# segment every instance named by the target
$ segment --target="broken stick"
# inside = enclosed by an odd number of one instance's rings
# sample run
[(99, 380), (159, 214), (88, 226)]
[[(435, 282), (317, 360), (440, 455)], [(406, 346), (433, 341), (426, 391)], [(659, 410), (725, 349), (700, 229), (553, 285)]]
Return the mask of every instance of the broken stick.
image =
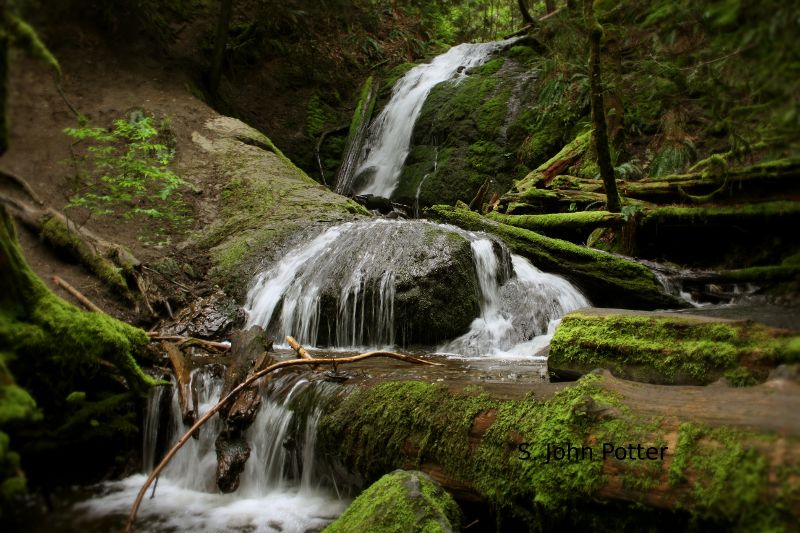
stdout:
[(103, 311), (96, 305), (79, 291), (70, 284), (58, 276), (53, 276), (52, 281), (57, 285), (63, 288), (74, 297), (89, 311), (103, 314)]

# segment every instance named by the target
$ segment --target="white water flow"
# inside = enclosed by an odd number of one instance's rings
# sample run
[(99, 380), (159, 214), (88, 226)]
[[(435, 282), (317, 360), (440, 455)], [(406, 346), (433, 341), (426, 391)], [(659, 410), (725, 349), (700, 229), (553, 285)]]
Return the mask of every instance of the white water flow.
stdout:
[[(292, 408), (292, 401), (302, 394), (324, 394), (325, 384), (315, 384), (295, 376), (277, 379), (270, 387), (270, 396), (279, 399), (264, 398), (254, 423), (244, 435), (252, 450), (241, 476), (239, 490), (230, 494), (220, 494), (215, 485), (216, 463), (215, 440), (221, 428), (216, 416), (200, 430), (199, 439), (190, 439), (159, 477), (153, 499), (149, 490), (138, 513), (137, 528), (143, 531), (173, 531), (216, 532), (231, 531), (296, 533), (320, 530), (343, 512), (348, 503), (323, 486), (315, 462), (316, 431), (321, 412), (318, 407), (302, 414)], [(77, 505), (88, 519), (127, 514), (146, 476), (139, 474), (120, 481), (105, 483), (103, 495)], [(173, 444), (184, 430), (177, 398), (175, 393), (167, 428), (159, 427), (158, 401), (150, 401), (146, 420), (145, 461), (153, 461), (158, 432), (168, 431)], [(223, 381), (204, 369), (198, 369), (192, 375), (192, 389), (197, 392), (200, 417), (218, 401)], [(153, 395), (161, 394), (155, 388)]]
[(414, 217), (419, 218), (420, 214), (420, 210), (419, 199), (423, 185), (430, 175), (435, 175), (438, 167), (438, 146), (434, 146), (434, 154), (433, 167), (431, 172), (425, 174), (418, 185), (415, 196), (414, 207)]
[(482, 294), (481, 315), (472, 322), (469, 332), (438, 349), (442, 353), (471, 357), (488, 355), (505, 358), (529, 357), (538, 353), (549, 344), (557, 324), (564, 315), (573, 310), (590, 306), (589, 302), (578, 290), (562, 277), (542, 272), (521, 256), (511, 254), (512, 265), (515, 275), (501, 287), (498, 281), (500, 267), (491, 241), (485, 238), (472, 241), (471, 245)]
[(466, 70), (484, 63), (492, 53), (514, 40), (474, 44), (467, 43), (455, 46), (429, 63), (416, 66), (410, 70), (394, 85), (391, 98), (370, 127), (360, 162), (355, 172), (355, 176), (363, 175), (368, 177), (365, 183), (356, 194), (370, 194), (389, 198), (397, 186), (403, 165), (408, 154), (413, 128), (428, 95), (434, 86), (455, 76), (463, 77)]
[(561, 277), (541, 272), (523, 258), (511, 255), (501, 244), (484, 235), (425, 221), (375, 221), (348, 223), (331, 228), (306, 244), (297, 248), (269, 270), (258, 275), (247, 299), (248, 327), (259, 324), (280, 339), (293, 334), (301, 344), (308, 346), (326, 345), (344, 349), (367, 349), (394, 346), (396, 333), (404, 325), (395, 323), (395, 301), (398, 280), (409, 268), (414, 269), (418, 256), (410, 240), (423, 241), (431, 231), (454, 233), (469, 240), (481, 297), (481, 311), (468, 332), (442, 347), (439, 351), (466, 356), (531, 356), (549, 341), (548, 335), (557, 320), (569, 311), (590, 305), (578, 290)]

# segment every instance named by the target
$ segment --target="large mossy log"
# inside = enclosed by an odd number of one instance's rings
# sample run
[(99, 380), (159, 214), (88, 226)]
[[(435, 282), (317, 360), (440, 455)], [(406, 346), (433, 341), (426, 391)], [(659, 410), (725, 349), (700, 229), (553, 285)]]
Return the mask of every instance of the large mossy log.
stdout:
[[(107, 459), (114, 460), (114, 444), (138, 432), (133, 401), (155, 383), (136, 363), (135, 356), (143, 354), (149, 341), (145, 332), (104, 314), (85, 312), (54, 295), (29, 267), (24, 258), (11, 219), (0, 205), (0, 385), (0, 423), (7, 432), (5, 424), (22, 412), (32, 413), (32, 398), (44, 416), (17, 426), (13, 432), (24, 446), (23, 464), (29, 474), (34, 474), (39, 482), (57, 482), (60, 475), (73, 475), (72, 480), (91, 478)], [(8, 437), (0, 432), (2, 455), (0, 463), (8, 456)], [(5, 484), (10, 472), (2, 467), (0, 481)], [(62, 464), (65, 456), (70, 458), (69, 465)], [(24, 389), (12, 386), (16, 380)]]
[(597, 228), (620, 228), (625, 221), (621, 214), (604, 211), (580, 211), (576, 212), (533, 215), (508, 215), (490, 211), (486, 216), (495, 221), (505, 224), (526, 229), (552, 237), (559, 238), (573, 242), (585, 242), (590, 234)]
[(490, 233), (502, 239), (513, 252), (528, 258), (537, 268), (562, 275), (577, 284), (595, 305), (647, 309), (686, 307), (685, 302), (666, 294), (652, 272), (643, 265), (603, 252), (580, 246), (564, 241), (543, 236), (535, 232), (493, 221), (466, 209), (438, 205), (427, 210), (428, 216), (436, 220), (456, 225), (465, 229)]
[[(446, 386), (410, 381), (356, 388), (322, 418), (317, 448), (369, 481), (397, 468), (414, 468), (426, 472), (462, 502), (487, 502), (492, 508), (500, 525), (523, 521), (529, 530), (603, 524), (601, 529), (612, 530), (631, 523), (654, 530), (673, 530), (689, 526), (747, 529), (788, 529), (800, 519), (800, 402), (800, 385), (787, 382), (773, 382), (749, 388), (669, 387), (628, 382), (607, 375), (592, 374), (544, 400), (530, 396), (517, 400), (496, 400), (478, 388), (458, 393), (449, 391)], [(547, 461), (548, 450), (572, 447), (570, 459)]]
[(790, 331), (772, 328), (749, 321), (659, 313), (630, 312), (625, 310), (592, 308), (574, 311), (563, 318), (551, 342), (548, 363), (551, 370), (565, 370), (585, 373), (597, 368), (609, 369), (617, 376), (644, 382), (667, 384), (708, 384), (724, 376), (733, 384), (746, 385), (764, 381), (771, 370), (780, 364), (800, 362), (800, 337)]

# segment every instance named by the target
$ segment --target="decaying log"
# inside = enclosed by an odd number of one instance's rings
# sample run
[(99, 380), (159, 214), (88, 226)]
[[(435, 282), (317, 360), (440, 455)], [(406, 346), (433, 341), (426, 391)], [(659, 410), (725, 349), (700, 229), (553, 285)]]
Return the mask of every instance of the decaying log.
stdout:
[(295, 359), (275, 363), (247, 378), (227, 394), (192, 426), (175, 444), (166, 454), (160, 463), (153, 470), (141, 488), (133, 504), (126, 523), (125, 532), (132, 531), (139, 507), (150, 485), (161, 473), (175, 455), (198, 430), (241, 392), (261, 378), (278, 369), (294, 366), (309, 365), (336, 365), (352, 363), (375, 357), (387, 357), (410, 363), (437, 366), (441, 364), (393, 352), (379, 351), (363, 353), (353, 357), (333, 358)]
[(190, 365), (179, 348), (175, 344), (166, 341), (162, 341), (161, 346), (168, 356), (172, 365), (177, 387), (179, 404), (184, 424), (189, 425), (193, 423), (196, 415), (194, 402), (191, 402), (191, 369)]
[(12, 215), (19, 221), (28, 227), (55, 249), (74, 258), (118, 294), (130, 300), (132, 296), (127, 281), (122, 273), (131, 273), (142, 264), (139, 260), (123, 247), (103, 239), (97, 236), (84, 227), (79, 226), (57, 211), (49, 207), (37, 207), (27, 202), (22, 201), (0, 194), (0, 201), (9, 207)]
[(70, 284), (58, 276), (53, 276), (52, 281), (57, 285), (63, 288), (74, 297), (89, 311), (99, 313), (103, 313), (102, 309), (101, 309), (84, 295)]

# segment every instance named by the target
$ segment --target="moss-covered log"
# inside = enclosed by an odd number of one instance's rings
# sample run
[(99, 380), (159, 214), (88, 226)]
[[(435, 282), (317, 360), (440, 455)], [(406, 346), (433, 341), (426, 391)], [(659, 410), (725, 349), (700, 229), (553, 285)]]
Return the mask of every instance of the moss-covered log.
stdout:
[(340, 194), (347, 195), (351, 193), (352, 185), (357, 163), (361, 153), (377, 98), (378, 84), (373, 82), (371, 75), (363, 84), (360, 93), (352, 118), (342, 158), (342, 162), (337, 173), (334, 191)]
[[(667, 387), (626, 382), (607, 375), (589, 375), (548, 399), (495, 400), (478, 389), (460, 393), (449, 392), (445, 386), (416, 382), (392, 382), (355, 390), (322, 418), (318, 448), (371, 481), (396, 468), (415, 468), (427, 473), (463, 502), (487, 501), (497, 516), (497, 525), (538, 530), (574, 526), (613, 531), (634, 523), (638, 529), (665, 530), (685, 529), (689, 524), (702, 528), (787, 529), (800, 518), (800, 420), (795, 415), (800, 406), (800, 394), (795, 386), (779, 394), (768, 393), (769, 385), (746, 388)], [(565, 453), (570, 445), (571, 456), (560, 456), (556, 448)]]
[(731, 198), (745, 198), (759, 197), (797, 191), (800, 187), (800, 160), (776, 160), (736, 169), (707, 170), (702, 172), (649, 178), (638, 181), (630, 181), (619, 185), (624, 196), (657, 203), (696, 203), (699, 198), (714, 194), (713, 201), (725, 201)]
[[(41, 481), (58, 482), (56, 474), (73, 475), (72, 481), (94, 477), (105, 459), (112, 460), (119, 449), (119, 441), (137, 434), (136, 413), (131, 402), (155, 382), (138, 367), (134, 357), (144, 351), (149, 339), (145, 332), (103, 314), (84, 312), (53, 294), (28, 266), (20, 249), (11, 220), (4, 208), (0, 207), (0, 340), (4, 393), (0, 398), (0, 412), (30, 409), (31, 405), (21, 389), (9, 388), (15, 379), (35, 401), (44, 416), (42, 423), (16, 424), (11, 432), (4, 427), (9, 416), (0, 416), (0, 423), (12, 436), (16, 446), (24, 445), (23, 462), (26, 470)], [(69, 465), (65, 467), (63, 457), (70, 457)], [(7, 453), (7, 441), (2, 456)]]
[(324, 533), (347, 533), (359, 531), (368, 532), (372, 531), (404, 533), (415, 531), (430, 533), (451, 533), (459, 530), (461, 511), (450, 495), (428, 476), (421, 472), (408, 472), (399, 470), (382, 477), (359, 495), (342, 515), (325, 529)]
[(735, 385), (748, 385), (765, 380), (771, 370), (780, 364), (800, 361), (800, 338), (789, 331), (772, 328), (748, 321), (739, 321), (661, 313), (647, 313), (610, 309), (585, 309), (570, 313), (562, 320), (551, 343), (548, 363), (551, 370), (564, 370), (586, 372), (599, 367), (611, 370), (617, 376), (644, 382), (667, 384), (708, 384), (724, 376)]
[(676, 307), (686, 307), (685, 302), (666, 294), (652, 272), (644, 266), (617, 256), (540, 235), (532, 231), (507, 225), (490, 220), (466, 209), (443, 206), (434, 206), (427, 211), (429, 217), (440, 221), (453, 224), (469, 230), (488, 232), (501, 238), (513, 252), (527, 257), (534, 265), (543, 270), (563, 275), (578, 285), (595, 305), (648, 309)]
[(0, 201), (9, 205), (14, 216), (38, 235), (45, 242), (57, 252), (81, 264), (117, 294), (129, 300), (133, 298), (126, 280), (126, 274), (132, 275), (135, 268), (140, 265), (139, 260), (123, 247), (102, 239), (84, 227), (79, 226), (54, 209), (45, 207), (37, 207), (29, 203), (4, 197)]
[(589, 235), (597, 228), (620, 228), (624, 222), (622, 215), (605, 211), (578, 211), (580, 212), (546, 214), (542, 215), (506, 215), (495, 212), (487, 213), (487, 218), (509, 225), (526, 229), (552, 237), (560, 238), (574, 242), (585, 242)]

